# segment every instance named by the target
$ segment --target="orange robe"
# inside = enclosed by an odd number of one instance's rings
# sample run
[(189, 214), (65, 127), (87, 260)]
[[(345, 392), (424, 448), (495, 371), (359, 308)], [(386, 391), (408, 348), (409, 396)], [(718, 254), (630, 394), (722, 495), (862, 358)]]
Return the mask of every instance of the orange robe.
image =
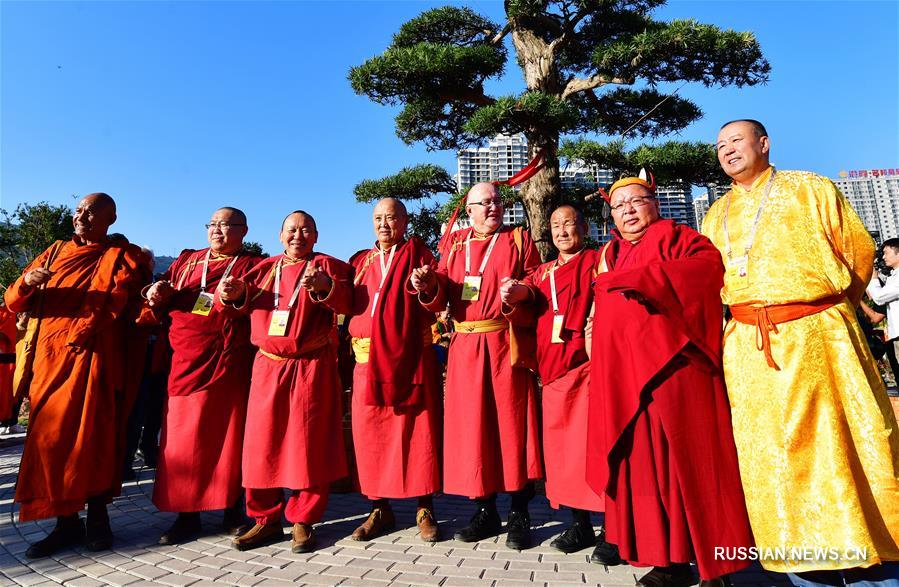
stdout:
[[(554, 261), (543, 264), (522, 282), (533, 291), (534, 303), (519, 306), (508, 314), (510, 321), (526, 324), (536, 321), (538, 371), (542, 381), (542, 434), (544, 462), (546, 469), (546, 495), (554, 509), (563, 505), (574, 508), (600, 512), (605, 510), (604, 497), (589, 487), (586, 480), (587, 434), (589, 403), (590, 363), (586, 352), (584, 330), (593, 301), (593, 276), (598, 257), (598, 251), (585, 249), (560, 266)], [(564, 342), (552, 343), (553, 325), (556, 314), (562, 316), (563, 323), (559, 338)], [(558, 314), (553, 311), (551, 282), (549, 273), (552, 269), (555, 282)]]
[(0, 421), (9, 420), (17, 415), (13, 413), (14, 405), (13, 391), (12, 387), (14, 368), (14, 357), (17, 339), (17, 316), (15, 312), (10, 311), (4, 306), (0, 306), (0, 353), (12, 360), (8, 362), (0, 361)]
[[(249, 341), (249, 319), (245, 316), (225, 316), (220, 305), (214, 305), (208, 316), (191, 313), (201, 290), (202, 275), (207, 249), (182, 253), (169, 269), (164, 278), (172, 282), (177, 290), (164, 313), (172, 319), (167, 335), (173, 352), (169, 377), (153, 502), (161, 511), (184, 512), (223, 509), (234, 504), (241, 494), (241, 457), (252, 364), (255, 351)], [(206, 292), (213, 293), (233, 259), (229, 275), (240, 279), (262, 258), (244, 253), (236, 257), (210, 257), (206, 280)], [(159, 322), (147, 305), (143, 314), (150, 322)]]
[[(342, 393), (337, 366), (336, 343), (336, 313), (351, 314), (353, 301), (352, 267), (341, 261), (320, 253), (313, 253), (311, 260), (333, 279), (333, 288), (326, 298), (316, 301), (307, 290), (301, 288), (295, 304), (291, 310), (284, 337), (269, 335), (274, 306), (273, 284), (276, 263), (287, 257), (280, 255), (263, 260), (246, 277), (248, 301), (238, 310), (249, 313), (251, 324), (251, 342), (260, 349), (254, 361), (246, 424), (248, 432), (244, 438), (242, 469), (244, 487), (253, 489), (284, 488), (299, 490), (322, 486), (347, 475), (346, 457), (342, 432)], [(286, 310), (290, 299), (305, 270), (305, 262), (288, 264), (284, 262), (281, 273), (279, 310)]]
[[(492, 321), (506, 323), (506, 327), (487, 332), (462, 332), (457, 328), (450, 342), (445, 391), (444, 447), (444, 492), (476, 498), (499, 492), (510, 492), (522, 489), (529, 481), (542, 476), (534, 375), (529, 370), (511, 366), (508, 323), (503, 315), (499, 291), (502, 277), (523, 277), (540, 264), (539, 254), (529, 234), (523, 230), (521, 250), (515, 242), (512, 228), (502, 227), (482, 278), (479, 299), (475, 301), (462, 301), (462, 290), (465, 273), (465, 240), (474, 229), (464, 229), (452, 234), (449, 252), (441, 258), (437, 272), (438, 288), (433, 300), (422, 300), (426, 308), (436, 312), (444, 310), (448, 302), (452, 318), (457, 322)], [(492, 237), (480, 238), (471, 239), (471, 273), (477, 273)]]
[[(143, 253), (135, 245), (116, 243), (80, 245), (74, 240), (65, 242), (49, 267), (53, 274), (42, 293), (44, 298), (41, 325), (34, 356), (33, 377), (29, 392), (31, 410), (28, 433), (21, 462), (15, 498), (20, 504), (20, 521), (74, 514), (84, 507), (87, 498), (98, 496), (110, 498), (120, 492), (125, 439), (125, 426), (143, 366), (144, 353), (133, 325), (139, 309), (139, 291), (149, 277), (149, 266)], [(31, 310), (37, 289), (24, 288), (24, 274), (5, 293), (6, 304), (15, 312)], [(48, 248), (24, 270), (45, 266), (50, 253)]]
[[(356, 364), (353, 377), (352, 420), (353, 439), (361, 492), (371, 499), (415, 497), (434, 493), (441, 488), (440, 455), (440, 441), (442, 417), (442, 393), (439, 370), (432, 345), (430, 325), (435, 321), (434, 314), (423, 309), (414, 295), (405, 291), (412, 269), (434, 263), (434, 257), (419, 240), (415, 239), (398, 244), (384, 285), (381, 289), (382, 270), (377, 247), (354, 256), (353, 263), (356, 269), (355, 313), (348, 326), (356, 351)], [(402, 329), (402, 321), (409, 321), (410, 335), (400, 340), (403, 345), (419, 345), (418, 360), (404, 368), (414, 375), (406, 381), (406, 388), (420, 386), (413, 405), (392, 405), (382, 397), (372, 398), (367, 395), (370, 371), (368, 346), (378, 344), (372, 341), (373, 323), (377, 320), (394, 332)], [(393, 353), (388, 347), (384, 360), (389, 361), (391, 370), (395, 370), (400, 353)], [(376, 293), (378, 300), (372, 318), (372, 306)]]

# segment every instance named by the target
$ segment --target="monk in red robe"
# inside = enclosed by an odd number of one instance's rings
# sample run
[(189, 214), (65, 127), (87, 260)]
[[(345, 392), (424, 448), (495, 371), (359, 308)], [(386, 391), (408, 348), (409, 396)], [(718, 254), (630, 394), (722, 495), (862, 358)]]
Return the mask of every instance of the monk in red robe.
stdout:
[[(47, 537), (31, 546), (25, 554), (30, 558), (43, 557), (86, 540), (88, 550), (110, 549), (113, 540), (105, 505), (120, 492), (125, 438), (124, 427), (138, 382), (133, 373), (142, 370), (143, 351), (138, 352), (132, 326), (139, 310), (139, 292), (149, 278), (148, 261), (139, 248), (124, 241), (107, 239), (108, 228), (116, 219), (115, 202), (106, 193), (89, 194), (79, 202), (73, 216), (74, 235), (71, 241), (57, 241), (26, 268), (23, 274), (5, 293), (6, 304), (14, 312), (30, 311), (32, 320), (38, 320), (29, 393), (31, 410), (28, 433), (21, 462), (15, 498), (20, 505), (19, 520), (24, 521), (57, 516), (57, 525)], [(77, 513), (88, 503), (86, 530)]]
[(500, 289), (502, 277), (525, 278), (540, 262), (539, 254), (529, 234), (522, 229), (503, 226), (503, 204), (497, 187), (489, 183), (480, 183), (472, 187), (467, 196), (466, 210), (472, 227), (454, 232), (436, 271), (427, 264), (413, 271), (411, 282), (426, 309), (437, 312), (449, 307), (455, 328), (449, 351), (445, 390), (444, 453), (444, 492), (471, 497), (476, 501), (477, 510), (469, 525), (454, 533), (457, 540), (473, 542), (497, 535), (502, 528), (495, 502), (497, 492), (512, 492), (512, 501), (507, 526), (507, 547), (520, 550), (531, 545), (528, 504), (533, 494), (532, 480), (542, 477), (534, 377), (527, 368), (519, 366), (510, 343), (510, 325), (503, 315)]
[(586, 480), (587, 418), (589, 403), (590, 364), (585, 343), (585, 329), (593, 302), (593, 278), (599, 252), (584, 247), (587, 224), (581, 212), (572, 206), (565, 205), (555, 209), (550, 218), (551, 236), (560, 256), (555, 260), (545, 263), (523, 281), (507, 279), (501, 290), (503, 302), (511, 308), (506, 314), (513, 323), (530, 324), (536, 321), (538, 372), (542, 381), (542, 436), (546, 473), (546, 495), (554, 509), (564, 505), (571, 510), (573, 524), (549, 545), (567, 554), (594, 545), (591, 561), (598, 564), (613, 565), (621, 564), (616, 547), (605, 541), (603, 530), (595, 537), (589, 513), (605, 511), (604, 498), (588, 486)]
[(748, 561), (715, 558), (716, 547), (748, 548), (753, 545), (739, 472), (727, 397), (721, 368), (722, 312), (720, 297), (724, 271), (720, 253), (708, 239), (687, 226), (660, 219), (654, 184), (639, 178), (625, 178), (612, 185), (609, 191), (611, 211), (618, 231), (601, 253), (595, 287), (595, 317), (592, 330), (591, 391), (588, 430), (587, 480), (596, 492), (605, 492), (607, 540), (619, 546), (621, 557), (636, 566), (655, 566), (637, 584), (651, 587), (694, 585), (689, 562), (696, 559), (702, 585), (724, 585), (722, 577), (748, 565)]
[(15, 351), (17, 339), (17, 314), (8, 309), (0, 298), (0, 424), (6, 428), (5, 422), (12, 421), (17, 417), (16, 409), (17, 403), (13, 396), (13, 378), (15, 363)]
[[(312, 525), (321, 519), (326, 508), (330, 483), (347, 475), (346, 457), (342, 433), (342, 392), (337, 365), (336, 314), (352, 314), (353, 304), (352, 267), (330, 256), (312, 251), (318, 235), (314, 219), (304, 211), (291, 212), (283, 222), (280, 237), (286, 252), (262, 261), (242, 279), (231, 276), (221, 281), (217, 293), (225, 307), (250, 315), (252, 343), (259, 349), (254, 362), (247, 415), (247, 433), (244, 438), (242, 469), (248, 511), (257, 524), (232, 542), (237, 551), (255, 548), (282, 537), (281, 513), (293, 524), (292, 552), (308, 552), (314, 548), (315, 538)], [(285, 503), (283, 488), (288, 488), (291, 494)]]
[(434, 313), (423, 309), (414, 292), (406, 290), (412, 271), (422, 266), (434, 264), (434, 257), (419, 238), (405, 238), (408, 216), (405, 206), (398, 199), (386, 198), (377, 203), (372, 214), (377, 241), (374, 248), (358, 252), (350, 262), (355, 268), (355, 314), (349, 324), (356, 364), (353, 377), (352, 420), (353, 438), (361, 492), (373, 502), (372, 513), (352, 534), (353, 540), (368, 540), (395, 528), (395, 518), (388, 499), (418, 497), (416, 520), (422, 541), (433, 542), (438, 539), (439, 529), (433, 510), (432, 494), (441, 488), (440, 443), (443, 403), (440, 374), (432, 345), (431, 326), (436, 320)]
[(160, 280), (148, 288), (144, 319), (159, 325), (167, 315), (171, 322), (168, 337), (173, 353), (153, 501), (159, 510), (179, 513), (173, 525), (160, 537), (159, 544), (175, 544), (194, 538), (201, 530), (200, 511), (225, 509), (224, 529), (232, 533), (244, 525), (241, 483), (241, 460), (247, 405), (254, 351), (250, 343), (250, 321), (246, 315), (225, 316), (221, 306), (213, 304), (214, 292), (220, 281), (229, 276), (243, 278), (262, 258), (242, 251), (243, 241), (248, 229), (245, 213), (235, 208), (225, 207), (216, 211), (207, 225), (208, 248), (183, 251)]

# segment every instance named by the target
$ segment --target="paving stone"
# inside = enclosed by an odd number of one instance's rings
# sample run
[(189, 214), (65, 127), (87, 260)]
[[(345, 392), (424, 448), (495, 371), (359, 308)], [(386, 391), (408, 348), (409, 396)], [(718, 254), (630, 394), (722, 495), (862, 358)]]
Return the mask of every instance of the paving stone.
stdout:
[(432, 574), (439, 568), (435, 565), (421, 564), (417, 561), (414, 563), (398, 563), (391, 567), (392, 571), (396, 571), (401, 573)]
[(202, 566), (200, 567), (196, 567), (187, 571), (186, 574), (203, 579), (214, 580), (228, 573), (227, 571)]
[(142, 578), (123, 572), (117, 571), (103, 576), (102, 578), (103, 582), (110, 585), (114, 585), (118, 587), (128, 585), (140, 581)]
[(552, 583), (569, 582), (583, 583), (583, 574), (576, 572), (556, 572), (536, 571), (533, 576), (533, 580)]
[(184, 575), (170, 574), (159, 578), (155, 580), (159, 583), (175, 587), (184, 587), (200, 581), (196, 577), (192, 577)]
[(418, 574), (402, 573), (395, 580), (398, 582), (406, 583), (410, 585), (414, 585), (435, 586), (439, 585), (444, 581), (445, 577)]
[(444, 565), (445, 566), (438, 566), (434, 574), (440, 576), (473, 579), (479, 579), (484, 572), (484, 570), (479, 567), (464, 567)]
[(383, 581), (392, 581), (400, 574), (397, 572), (389, 571), (369, 570), (363, 577), (364, 580)]
[(491, 569), (487, 569), (484, 573), (483, 578), (495, 580), (502, 579), (509, 579), (526, 581), (530, 582), (532, 575), (532, 571), (528, 570)]
[(89, 577), (81, 576), (79, 578), (67, 581), (63, 584), (67, 587), (103, 587), (105, 584), (101, 581)]
[(469, 559), (467, 558), (462, 560), (461, 567), (471, 567), (485, 569), (504, 569), (508, 563), (507, 561), (497, 560)]

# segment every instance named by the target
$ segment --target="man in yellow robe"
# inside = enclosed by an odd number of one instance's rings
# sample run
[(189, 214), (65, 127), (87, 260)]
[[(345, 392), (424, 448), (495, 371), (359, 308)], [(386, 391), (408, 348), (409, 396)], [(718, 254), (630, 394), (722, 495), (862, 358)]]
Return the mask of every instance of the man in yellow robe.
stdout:
[(899, 586), (899, 562), (899, 542), (899, 431), (880, 377), (854, 313), (872, 273), (874, 243), (856, 213), (831, 181), (810, 172), (776, 170), (769, 163), (769, 138), (763, 125), (751, 119), (725, 123), (718, 136), (717, 155), (722, 168), (734, 181), (731, 190), (711, 207), (701, 230), (721, 249), (727, 271), (722, 295), (733, 316), (724, 330), (724, 369), (732, 410), (734, 431), (749, 517), (764, 568), (789, 573), (795, 585), (842, 585), (862, 581)]

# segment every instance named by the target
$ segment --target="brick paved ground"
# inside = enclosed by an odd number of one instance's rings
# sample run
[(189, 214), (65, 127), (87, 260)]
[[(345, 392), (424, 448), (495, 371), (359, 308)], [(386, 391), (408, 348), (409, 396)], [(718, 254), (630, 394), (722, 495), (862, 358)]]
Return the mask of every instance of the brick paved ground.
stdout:
[[(94, 553), (81, 548), (62, 552), (53, 558), (30, 561), (23, 555), (29, 544), (40, 539), (52, 528), (54, 521), (19, 523), (12, 501), (22, 439), (0, 440), (0, 583), (6, 585), (42, 586), (63, 584), (71, 587), (165, 585), (202, 587), (208, 585), (264, 586), (289, 584), (363, 586), (391, 585), (490, 586), (584, 584), (610, 586), (632, 586), (644, 570), (623, 566), (609, 568), (588, 564), (589, 549), (570, 555), (560, 554), (547, 545), (568, 521), (568, 514), (553, 511), (542, 496), (535, 499), (531, 509), (535, 538), (540, 545), (524, 552), (511, 551), (504, 547), (504, 536), (470, 545), (449, 539), (432, 545), (422, 543), (408, 526), (414, 526), (414, 500), (394, 503), (400, 529), (389, 535), (364, 544), (347, 538), (368, 512), (368, 502), (356, 494), (333, 495), (323, 523), (316, 528), (320, 548), (311, 554), (291, 554), (288, 541), (244, 553), (229, 549), (230, 538), (218, 532), (221, 513), (203, 514), (203, 524), (209, 534), (181, 546), (156, 547), (156, 539), (173, 521), (174, 515), (157, 512), (151, 501), (153, 470), (140, 470), (137, 481), (128, 483), (109, 509), (115, 540), (113, 551)], [(451, 536), (454, 529), (466, 524), (472, 510), (467, 500), (441, 495), (436, 501), (437, 514), (445, 536)], [(783, 576), (752, 568), (733, 577), (737, 586), (788, 585)], [(500, 513), (507, 512), (507, 503), (500, 499)]]

